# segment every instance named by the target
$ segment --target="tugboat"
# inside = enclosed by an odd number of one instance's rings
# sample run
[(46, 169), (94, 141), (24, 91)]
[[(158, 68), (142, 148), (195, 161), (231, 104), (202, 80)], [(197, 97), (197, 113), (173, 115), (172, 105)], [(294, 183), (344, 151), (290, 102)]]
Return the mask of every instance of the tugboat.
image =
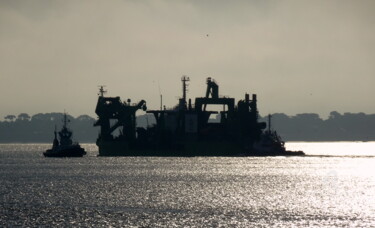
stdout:
[(46, 150), (43, 154), (46, 157), (81, 157), (86, 154), (85, 150), (77, 143), (73, 143), (71, 139), (72, 135), (72, 131), (70, 131), (67, 127), (67, 123), (68, 121), (66, 113), (64, 113), (63, 125), (62, 129), (58, 133), (60, 138), (60, 142), (57, 138), (57, 134), (56, 129), (55, 127), (53, 145), (51, 149)]
[(306, 154), (302, 151), (290, 151), (286, 150), (285, 145), (285, 143), (277, 133), (275, 130), (271, 130), (271, 115), (268, 115), (268, 129), (263, 132), (262, 133), (258, 142), (254, 143), (252, 153), (252, 155), (257, 156), (302, 156)]

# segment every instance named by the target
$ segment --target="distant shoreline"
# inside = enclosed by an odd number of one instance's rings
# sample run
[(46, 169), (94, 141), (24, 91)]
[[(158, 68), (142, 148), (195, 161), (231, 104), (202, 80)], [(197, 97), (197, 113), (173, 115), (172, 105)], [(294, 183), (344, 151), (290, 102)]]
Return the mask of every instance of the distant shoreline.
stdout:
[[(282, 139), (287, 142), (357, 142), (375, 141), (375, 114), (355, 113), (346, 113), (342, 114), (332, 111), (328, 119), (322, 119), (318, 114), (312, 113), (304, 113), (291, 116), (281, 113), (272, 114), (272, 128), (278, 132)], [(25, 113), (22, 113), (17, 116), (13, 115), (8, 115), (5, 121), (0, 121), (0, 143), (20, 143), (24, 144), (37, 143), (52, 143), (55, 127), (59, 128), (62, 123), (63, 113), (41, 113), (31, 116)], [(70, 121), (68, 126), (73, 132), (73, 140), (82, 143), (95, 143), (98, 136), (99, 128), (93, 127), (96, 119), (87, 115), (83, 115), (75, 117), (68, 115)], [(145, 128), (156, 123), (153, 116), (145, 114), (137, 116), (137, 126)], [(212, 116), (212, 123), (220, 121), (220, 116)], [(261, 117), (258, 122), (267, 122), (267, 119)]]
[[(347, 142), (358, 143), (371, 143), (375, 142), (375, 140), (369, 141), (359, 141), (357, 140), (353, 141), (347, 140), (349, 141), (285, 141), (285, 143), (338, 143), (343, 142), (343, 143)], [(44, 144), (48, 145), (53, 143), (51, 142), (0, 142), (0, 145), (4, 145), (19, 144)], [(80, 144), (95, 144), (95, 142), (80, 142)]]

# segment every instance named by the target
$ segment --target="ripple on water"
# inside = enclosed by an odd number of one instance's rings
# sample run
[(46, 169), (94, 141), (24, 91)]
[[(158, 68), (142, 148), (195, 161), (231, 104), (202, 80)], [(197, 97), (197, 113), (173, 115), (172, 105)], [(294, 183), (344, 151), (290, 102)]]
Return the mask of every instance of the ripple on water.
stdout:
[(95, 147), (89, 152), (89, 156), (82, 158), (51, 159), (42, 157), (40, 151), (49, 145), (35, 145), (21, 145), (4, 147), (0, 144), (0, 174), (1, 178), (0, 193), (1, 198), (0, 219), (0, 226), (146, 226), (159, 227), (168, 226), (216, 226), (229, 227), (270, 226), (278, 227), (299, 226), (335, 227), (360, 226), (375, 226), (375, 180), (370, 171), (374, 166), (375, 158), (336, 157), (278, 158), (141, 158), (109, 158), (95, 157)]

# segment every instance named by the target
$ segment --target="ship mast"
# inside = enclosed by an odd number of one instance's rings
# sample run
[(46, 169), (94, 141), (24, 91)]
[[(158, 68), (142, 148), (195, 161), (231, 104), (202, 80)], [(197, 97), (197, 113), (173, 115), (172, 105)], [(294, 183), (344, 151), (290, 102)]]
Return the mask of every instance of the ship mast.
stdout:
[(162, 110), (163, 104), (163, 100), (161, 91), (159, 81), (158, 82), (158, 87), (160, 98), (160, 110)]
[(269, 114), (268, 117), (268, 131), (271, 132), (271, 114)]
[(184, 75), (184, 77), (183, 75), (181, 79), (182, 83), (183, 95), (183, 100), (185, 103), (186, 105), (186, 100), (187, 86), (188, 86), (187, 82), (190, 81), (189, 77), (188, 77)]
[(62, 126), (65, 128), (67, 128), (67, 122), (69, 122), (69, 120), (67, 118), (66, 112), (64, 112), (64, 117), (63, 121), (64, 125)]
[(160, 110), (162, 110), (163, 102), (162, 98), (162, 94), (160, 94)]

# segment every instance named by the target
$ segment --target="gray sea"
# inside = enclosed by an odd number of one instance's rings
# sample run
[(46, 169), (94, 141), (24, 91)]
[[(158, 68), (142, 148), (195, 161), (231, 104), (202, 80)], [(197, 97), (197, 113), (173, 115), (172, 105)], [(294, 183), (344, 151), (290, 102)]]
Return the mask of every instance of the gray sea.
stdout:
[(45, 227), (187, 227), (375, 227), (375, 142), (350, 142), (312, 143), (296, 142), (287, 144), (287, 149), (303, 149), (309, 156), (303, 157), (205, 157), (177, 158), (165, 157), (97, 157), (97, 147), (93, 144), (83, 144), (89, 155), (82, 158), (44, 158), (41, 153), (51, 146), (47, 144), (0, 144), (0, 227)]

